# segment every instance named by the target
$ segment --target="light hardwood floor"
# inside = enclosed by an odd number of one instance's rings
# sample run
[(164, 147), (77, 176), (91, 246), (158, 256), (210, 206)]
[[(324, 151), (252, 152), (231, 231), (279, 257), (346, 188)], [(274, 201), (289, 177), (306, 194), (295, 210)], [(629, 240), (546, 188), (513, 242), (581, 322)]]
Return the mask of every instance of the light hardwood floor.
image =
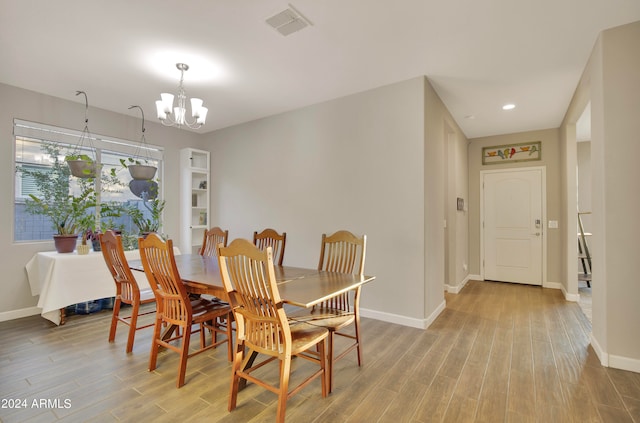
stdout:
[[(640, 374), (602, 367), (589, 343), (590, 324), (576, 303), (564, 302), (560, 291), (520, 285), (471, 281), (458, 295), (446, 295), (447, 308), (426, 331), (363, 318), (364, 367), (358, 368), (354, 355), (336, 363), (334, 392), (325, 399), (321, 398), (319, 382), (312, 384), (288, 401), (287, 422), (617, 422), (640, 422)], [(0, 397), (5, 405), (8, 400), (26, 401), (27, 409), (0, 408), (1, 422), (79, 422), (146, 421), (267, 422), (275, 421), (276, 395), (251, 384), (239, 395), (238, 408), (230, 414), (226, 408), (231, 368), (224, 347), (189, 359), (185, 387), (176, 390), (177, 354), (165, 351), (160, 355), (156, 372), (147, 372), (151, 330), (138, 331), (133, 352), (125, 355), (126, 331), (120, 326), (115, 343), (108, 344), (109, 310), (91, 315), (70, 317), (67, 324), (57, 328), (38, 316), (0, 323)], [(307, 361), (294, 359), (293, 378), (306, 376)], [(59, 401), (59, 408), (32, 408), (33, 400), (42, 400)], [(264, 369), (265, 374), (277, 375), (276, 369)]]

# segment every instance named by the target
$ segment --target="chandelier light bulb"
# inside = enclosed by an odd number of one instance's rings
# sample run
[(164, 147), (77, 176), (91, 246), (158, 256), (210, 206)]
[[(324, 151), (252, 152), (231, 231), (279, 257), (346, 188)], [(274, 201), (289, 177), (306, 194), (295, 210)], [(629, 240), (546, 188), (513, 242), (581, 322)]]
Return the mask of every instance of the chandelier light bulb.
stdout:
[(186, 96), (183, 85), (184, 81), (184, 72), (188, 70), (189, 66), (183, 63), (177, 63), (176, 66), (181, 73), (180, 81), (178, 87), (177, 104), (174, 108), (174, 94), (164, 93), (161, 94), (161, 100), (156, 101), (157, 116), (163, 125), (168, 126), (175, 126), (179, 128), (182, 126), (186, 126), (192, 129), (197, 129), (205, 124), (208, 109), (203, 106), (203, 100), (198, 98), (191, 98), (191, 116), (195, 119), (190, 123), (186, 118)]

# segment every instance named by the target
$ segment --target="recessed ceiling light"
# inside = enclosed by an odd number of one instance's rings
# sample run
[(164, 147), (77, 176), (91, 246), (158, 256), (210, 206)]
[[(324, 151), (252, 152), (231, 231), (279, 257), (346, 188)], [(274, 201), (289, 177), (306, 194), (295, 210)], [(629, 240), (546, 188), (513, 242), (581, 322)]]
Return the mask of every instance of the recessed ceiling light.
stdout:
[(515, 108), (516, 107), (515, 104), (513, 104), (509, 103), (511, 104), (506, 104), (502, 106), (502, 109), (505, 110), (511, 110)]

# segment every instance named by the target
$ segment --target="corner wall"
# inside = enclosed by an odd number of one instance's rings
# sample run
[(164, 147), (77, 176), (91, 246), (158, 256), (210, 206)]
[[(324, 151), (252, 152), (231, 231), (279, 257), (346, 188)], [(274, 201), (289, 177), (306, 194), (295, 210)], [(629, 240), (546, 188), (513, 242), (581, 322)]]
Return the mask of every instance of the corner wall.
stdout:
[[(640, 120), (637, 115), (640, 108), (640, 56), (637, 51), (640, 40), (640, 21), (603, 31), (599, 36), (562, 126), (570, 128), (588, 100), (591, 102), (591, 162), (592, 238), (591, 251), (594, 264), (592, 287), (593, 309), (592, 344), (603, 365), (640, 373), (640, 338), (638, 334), (640, 286), (637, 282), (637, 272), (634, 265), (637, 261), (638, 243), (640, 236), (640, 198), (637, 194), (636, 181), (640, 180), (640, 167), (637, 162), (640, 155), (640, 144), (637, 140), (640, 133)], [(569, 145), (572, 139), (563, 140)]]

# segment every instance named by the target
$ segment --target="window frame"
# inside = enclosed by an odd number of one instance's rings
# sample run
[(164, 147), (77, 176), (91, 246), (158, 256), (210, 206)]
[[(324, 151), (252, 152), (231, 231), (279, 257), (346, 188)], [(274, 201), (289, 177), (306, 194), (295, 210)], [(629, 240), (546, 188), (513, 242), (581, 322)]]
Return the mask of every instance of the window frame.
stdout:
[[(14, 173), (12, 219), (12, 237), (13, 243), (34, 243), (49, 242), (51, 238), (29, 239), (16, 239), (17, 225), (16, 215), (17, 207), (25, 202), (27, 196), (22, 195), (22, 176), (15, 172), (18, 166), (25, 164), (32, 166), (38, 166), (38, 164), (18, 159), (18, 146), (20, 138), (31, 142), (41, 144), (47, 142), (56, 143), (67, 146), (72, 150), (78, 143), (79, 139), (83, 135), (81, 131), (18, 119), (15, 118), (13, 128), (13, 165)], [(108, 154), (121, 155), (126, 158), (131, 157), (143, 157), (153, 161), (157, 161), (157, 173), (154, 180), (162, 180), (164, 165), (164, 149), (159, 146), (107, 136), (94, 134), (91, 133), (89, 141), (92, 148), (96, 150), (95, 161), (101, 161), (102, 154)], [(163, 184), (159, 184), (158, 198), (164, 198), (163, 191)]]

